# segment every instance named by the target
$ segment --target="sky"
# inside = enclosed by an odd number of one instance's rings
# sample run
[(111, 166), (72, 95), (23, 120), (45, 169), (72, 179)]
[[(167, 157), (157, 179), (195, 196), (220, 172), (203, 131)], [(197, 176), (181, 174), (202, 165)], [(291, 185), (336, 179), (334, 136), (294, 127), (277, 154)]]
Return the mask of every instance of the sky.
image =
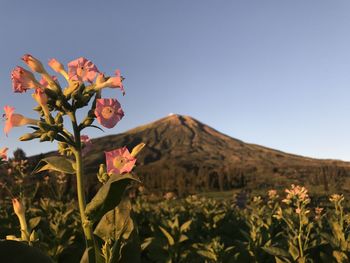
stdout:
[[(93, 61), (100, 70), (110, 76), (118, 67), (125, 78), (126, 96), (122, 96), (119, 90), (105, 90), (103, 97), (116, 97), (120, 102), (126, 115), (113, 129), (102, 131), (90, 129), (86, 132), (91, 138), (120, 133), (166, 116), (170, 113), (188, 115), (234, 138), (296, 154), (319, 158), (329, 158), (350, 161), (350, 1), (297, 0), (293, 1), (269, 0), (188, 0), (72, 1), (33, 1), (1, 0), (0, 5), (0, 110), (5, 105), (15, 106), (16, 112), (32, 118), (38, 117), (31, 109), (36, 105), (29, 92), (23, 94), (13, 93), (10, 76), (12, 69), (17, 65), (25, 66), (20, 59), (23, 54), (29, 53), (46, 63), (51, 58), (56, 58), (65, 64), (79, 57), (83, 56)], [(28, 142), (19, 142), (17, 138), (31, 130), (24, 127), (13, 128), (7, 138), (2, 131), (4, 121), (0, 122), (0, 147), (9, 147), (11, 152), (19, 146), (29, 155), (54, 150), (56, 145), (50, 142), (40, 143), (36, 140)]]

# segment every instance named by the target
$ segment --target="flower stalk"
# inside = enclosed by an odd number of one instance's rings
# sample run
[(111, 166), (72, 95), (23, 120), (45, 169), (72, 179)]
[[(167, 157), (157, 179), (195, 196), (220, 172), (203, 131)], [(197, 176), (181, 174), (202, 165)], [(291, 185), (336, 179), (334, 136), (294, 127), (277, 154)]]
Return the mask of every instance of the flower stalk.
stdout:
[(96, 262), (95, 245), (92, 227), (85, 214), (86, 200), (85, 195), (85, 191), (83, 173), (83, 164), (82, 155), (81, 138), (80, 133), (76, 118), (75, 113), (70, 113), (69, 116), (70, 116), (74, 133), (75, 146), (74, 156), (75, 154), (76, 168), (77, 190), (79, 210), (80, 213), (83, 230), (85, 236), (86, 246), (88, 254), (89, 263), (93, 263)]

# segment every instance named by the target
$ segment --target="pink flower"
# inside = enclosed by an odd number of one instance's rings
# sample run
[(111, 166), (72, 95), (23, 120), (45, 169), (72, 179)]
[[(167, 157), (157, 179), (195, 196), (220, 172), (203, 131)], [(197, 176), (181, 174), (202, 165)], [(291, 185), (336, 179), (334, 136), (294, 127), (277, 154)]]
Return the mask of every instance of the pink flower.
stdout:
[(11, 73), (12, 85), (14, 92), (21, 93), (22, 93), (31, 88), (34, 88), (40, 86), (39, 84), (32, 73), (19, 66), (17, 66)]
[(107, 86), (113, 88), (120, 88), (123, 93), (124, 96), (125, 94), (125, 92), (124, 87), (122, 83), (123, 78), (122, 77), (119, 69), (118, 68), (115, 72), (115, 76), (114, 77), (110, 77), (107, 81)]
[(6, 146), (5, 148), (1, 148), (0, 151), (0, 159), (7, 160), (7, 153), (8, 149)]
[(4, 130), (4, 131), (6, 135), (7, 136), (10, 130), (14, 127), (16, 127), (26, 125), (28, 124), (37, 125), (37, 120), (27, 118), (20, 114), (15, 114), (14, 112), (15, 108), (6, 105), (4, 108), (5, 113), (4, 115), (6, 119)]
[(126, 147), (124, 147), (109, 152), (105, 152), (106, 157), (107, 171), (109, 173), (117, 174), (128, 173), (132, 170), (136, 162), (136, 158), (132, 156)]
[(64, 70), (64, 66), (58, 61), (54, 58), (53, 58), (49, 60), (48, 64), (55, 72), (60, 73), (60, 71)]
[(81, 82), (85, 81), (89, 81), (91, 83), (93, 82), (95, 78), (97, 73), (99, 72), (96, 66), (89, 60), (83, 57), (81, 57), (77, 59), (68, 63), (68, 75), (70, 80), (75, 80)]
[(104, 76), (101, 72), (97, 78), (96, 83), (96, 89), (98, 90), (106, 87), (115, 88), (120, 88), (124, 96), (125, 94), (125, 92), (124, 87), (122, 81), (123, 81), (123, 77), (122, 77), (119, 69), (118, 68), (115, 72), (115, 76), (113, 77), (111, 77), (106, 80), (105, 81)]
[(81, 135), (81, 141), (84, 145), (84, 148), (82, 150), (82, 155), (86, 155), (86, 153), (88, 153), (92, 148), (92, 143), (88, 135)]
[(37, 59), (29, 54), (25, 54), (22, 58), (22, 59), (28, 66), (32, 71), (36, 72), (41, 74), (46, 73), (46, 72), (41, 62)]
[(13, 209), (15, 213), (18, 217), (23, 217), (25, 213), (25, 208), (23, 204), (19, 199), (15, 198), (13, 200), (12, 198)]
[(60, 62), (53, 58), (49, 60), (48, 64), (55, 72), (59, 73), (64, 76), (64, 77), (67, 81), (69, 78), (68, 74), (67, 73), (64, 68), (64, 67)]
[(95, 114), (99, 123), (103, 126), (107, 128), (112, 128), (121, 120), (124, 115), (124, 113), (119, 102), (115, 99), (97, 99), (96, 103)]

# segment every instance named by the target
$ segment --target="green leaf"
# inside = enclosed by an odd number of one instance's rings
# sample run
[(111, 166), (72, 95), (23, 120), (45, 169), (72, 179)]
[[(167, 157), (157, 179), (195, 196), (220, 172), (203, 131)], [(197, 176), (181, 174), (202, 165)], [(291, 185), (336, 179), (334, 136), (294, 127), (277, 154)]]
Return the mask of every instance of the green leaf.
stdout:
[(216, 261), (217, 259), (216, 255), (212, 252), (207, 250), (197, 250), (196, 253), (197, 253), (201, 256), (206, 258), (209, 259)]
[(98, 129), (103, 132), (105, 131), (101, 128), (95, 125), (90, 125), (87, 127), (90, 127)]
[(41, 217), (39, 216), (32, 218), (29, 220), (29, 226), (31, 230), (35, 228), (40, 222), (41, 221)]
[(119, 204), (126, 188), (131, 181), (135, 181), (140, 182), (137, 176), (129, 173), (127, 174), (113, 174), (109, 179), (98, 191), (91, 201), (86, 207), (85, 212), (89, 220), (93, 222), (97, 222), (102, 218), (104, 214), (113, 209)]
[(283, 249), (275, 247), (270, 246), (272, 247), (262, 247), (263, 250), (271, 255), (276, 256), (288, 257), (287, 258), (290, 256), (288, 252)]
[(182, 234), (180, 237), (178, 242), (181, 243), (188, 240), (189, 238), (185, 235)]
[(291, 261), (287, 259), (283, 260), (277, 257), (275, 257), (275, 259), (276, 263), (291, 263)]
[(52, 170), (61, 172), (69, 174), (75, 174), (75, 168), (74, 170), (72, 161), (62, 156), (53, 156), (42, 159), (35, 168), (32, 174), (47, 170)]
[(180, 230), (181, 234), (183, 232), (185, 232), (189, 229), (192, 222), (192, 220), (189, 220), (187, 221), (181, 225)]
[(331, 221), (330, 223), (333, 234), (338, 240), (345, 241), (345, 239), (343, 231), (341, 228), (341, 227), (338, 222), (334, 221)]
[(105, 214), (100, 221), (94, 230), (94, 234), (104, 240), (115, 240), (115, 241), (111, 249), (111, 258), (109, 262), (127, 263), (128, 262), (139, 263), (141, 259), (141, 249), (137, 229), (135, 222), (133, 218), (131, 202), (128, 198), (123, 198), (117, 207), (110, 211)]
[(141, 245), (141, 250), (143, 251), (152, 243), (155, 238), (154, 237), (150, 237), (145, 239), (144, 239), (143, 243)]
[(176, 243), (175, 242), (173, 238), (170, 234), (170, 233), (167, 232), (163, 227), (159, 226), (159, 228), (165, 236), (167, 239), (170, 246), (172, 246)]
[(299, 250), (290, 240), (289, 245), (289, 250), (288, 250), (293, 259), (296, 260), (299, 256)]
[(133, 219), (130, 214), (132, 209), (131, 204), (129, 199), (123, 198), (116, 208), (106, 213), (101, 219), (94, 230), (94, 234), (106, 241), (107, 239), (116, 240), (123, 238), (125, 241), (129, 238), (132, 232), (135, 228)]

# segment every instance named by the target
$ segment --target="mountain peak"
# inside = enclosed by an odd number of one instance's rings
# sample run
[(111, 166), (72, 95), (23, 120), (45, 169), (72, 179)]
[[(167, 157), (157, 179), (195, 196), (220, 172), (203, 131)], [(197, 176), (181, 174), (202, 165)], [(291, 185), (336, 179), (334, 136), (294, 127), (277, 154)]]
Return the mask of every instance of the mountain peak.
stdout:
[(143, 142), (147, 145), (137, 157), (137, 166), (134, 172), (141, 176), (145, 186), (151, 189), (161, 189), (162, 191), (177, 190), (180, 194), (184, 192), (196, 192), (202, 190), (226, 190), (238, 187), (246, 187), (256, 188), (267, 185), (272, 187), (294, 183), (299, 183), (303, 184), (315, 181), (318, 185), (320, 180), (331, 180), (334, 176), (340, 179), (350, 175), (350, 164), (345, 162), (326, 160), (320, 160), (294, 155), (257, 145), (247, 143), (225, 135), (190, 116), (173, 113), (153, 122), (122, 133), (93, 139), (93, 151), (85, 157), (85, 168), (91, 180), (91, 186), (96, 185), (96, 167), (105, 162), (104, 152), (113, 150), (118, 147), (126, 146), (130, 150), (139, 143)]

